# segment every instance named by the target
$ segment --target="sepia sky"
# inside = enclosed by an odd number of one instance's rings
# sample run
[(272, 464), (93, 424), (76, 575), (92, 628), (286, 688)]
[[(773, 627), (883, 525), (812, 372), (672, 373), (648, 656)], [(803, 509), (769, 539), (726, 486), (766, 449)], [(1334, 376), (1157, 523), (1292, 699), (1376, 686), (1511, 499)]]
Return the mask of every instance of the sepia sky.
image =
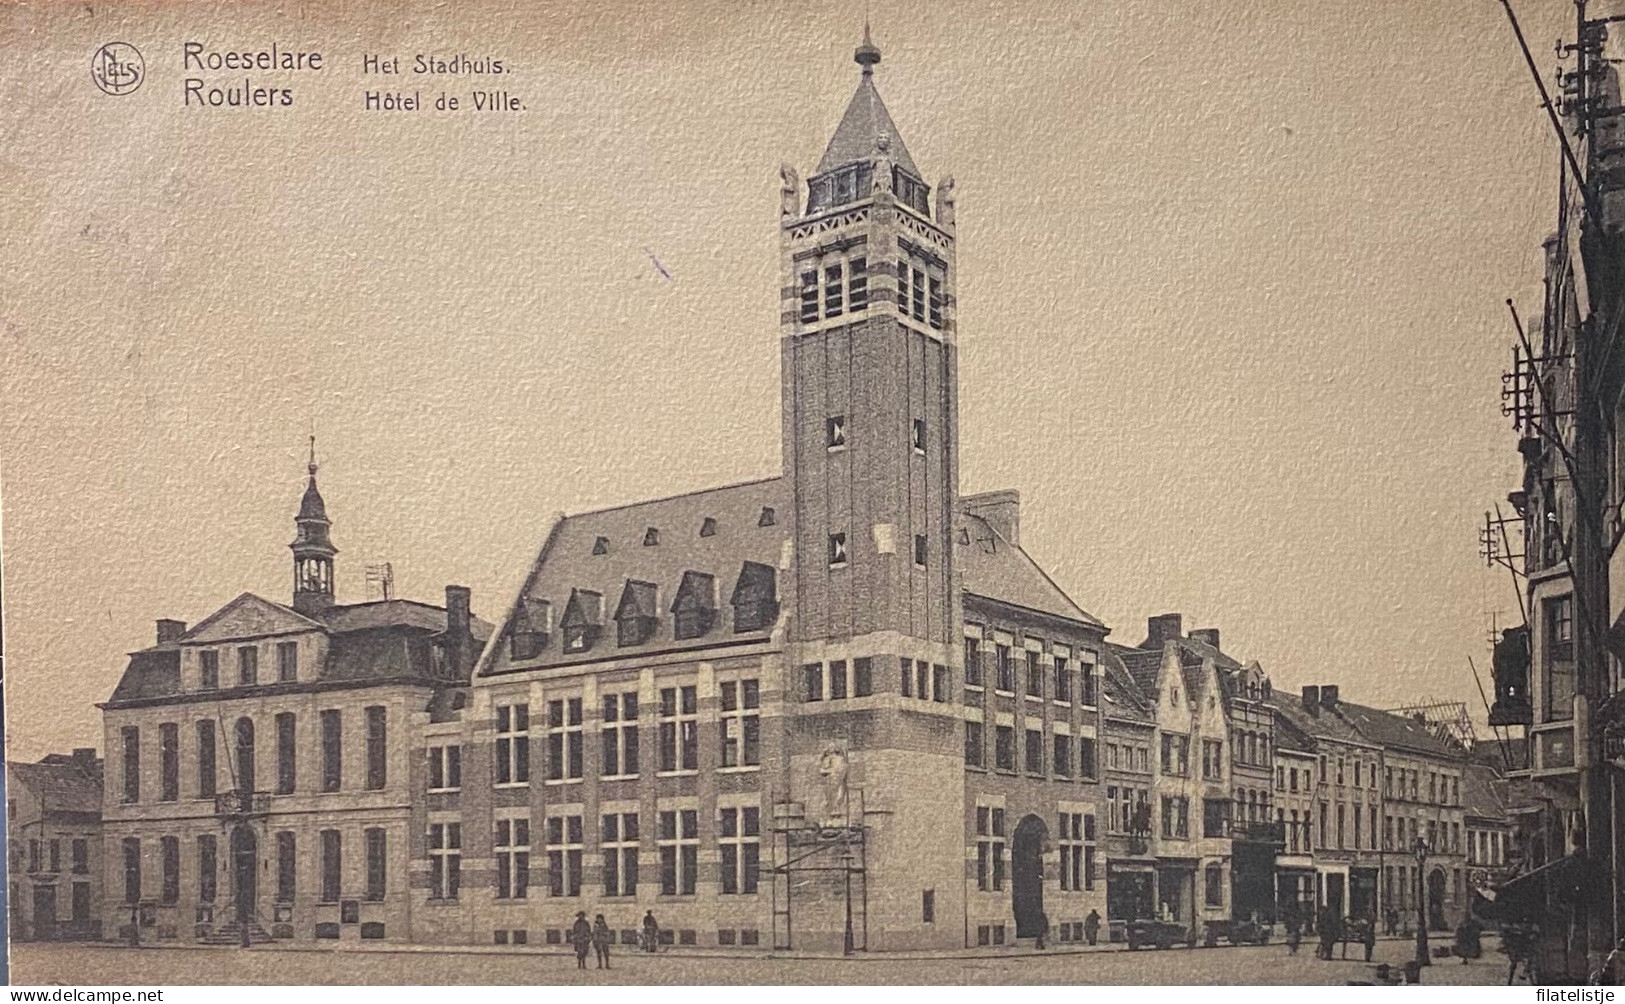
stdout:
[[(315, 426), (344, 602), (365, 599), (364, 564), (392, 561), (399, 595), (440, 603), (445, 583), (471, 585), (476, 613), (495, 620), (512, 597), (552, 515), (778, 473), (778, 164), (811, 172), (854, 87), (863, 2), (467, 3), (448, 5), (113, 3), (0, 5), (0, 477), (10, 757), (101, 743), (99, 713), (131, 650), (150, 644), (156, 617), (197, 621), (245, 590), (286, 603), (307, 435)], [(1349, 699), (1384, 707), (1428, 696), (1480, 704), (1466, 657), (1484, 672), (1489, 617), (1518, 618), (1510, 580), (1477, 557), (1477, 522), (1521, 477), (1498, 392), (1512, 337), (1502, 300), (1537, 305), (1540, 240), (1554, 227), (1557, 148), (1498, 2), (1211, 0), (971, 4), (901, 0), (872, 6), (880, 90), (926, 180), (958, 182), (962, 492), (1019, 488), (1025, 546), (1122, 644), (1141, 641), (1147, 615), (1183, 611), (1187, 627), (1220, 627), (1227, 651), (1261, 662), (1281, 690), (1336, 681)], [(496, 56), (515, 71), (496, 80), (527, 107), (509, 115), (362, 112), (362, 53)], [(291, 109), (184, 108), (182, 43), (225, 49), (321, 50), (321, 73), (203, 73), (222, 86), (249, 75), (296, 92)], [(134, 94), (105, 96), (88, 79), (92, 52), (115, 39), (142, 50), (148, 77)], [(1523, 0), (1524, 27), (1543, 66), (1574, 15), (1567, 0)], [(467, 94), (469, 79), (405, 77), (400, 89)]]

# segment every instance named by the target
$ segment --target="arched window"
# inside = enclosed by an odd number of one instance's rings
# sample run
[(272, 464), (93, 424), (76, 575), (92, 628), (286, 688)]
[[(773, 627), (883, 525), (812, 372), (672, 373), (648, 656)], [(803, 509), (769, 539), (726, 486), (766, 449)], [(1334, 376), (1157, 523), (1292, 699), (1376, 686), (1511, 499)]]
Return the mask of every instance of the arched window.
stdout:
[(238, 719), (235, 727), (237, 776), (236, 781), (238, 789), (243, 792), (251, 792), (255, 790), (255, 772), (254, 725), (251, 718), (245, 716)]

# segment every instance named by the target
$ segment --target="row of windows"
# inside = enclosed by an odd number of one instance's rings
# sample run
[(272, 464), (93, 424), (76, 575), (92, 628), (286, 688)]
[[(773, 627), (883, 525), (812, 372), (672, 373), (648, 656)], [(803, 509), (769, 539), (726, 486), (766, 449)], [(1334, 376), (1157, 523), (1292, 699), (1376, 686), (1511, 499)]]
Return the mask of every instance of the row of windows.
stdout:
[[(1384, 792), (1387, 797), (1421, 802), (1421, 780), (1422, 772), (1418, 769), (1387, 767), (1384, 774)], [(1432, 771), (1427, 771), (1426, 801), (1430, 804), (1451, 806), (1460, 805), (1459, 778)]]
[[(1024, 729), (1021, 768), (1027, 775), (1063, 779), (1096, 780), (1098, 775), (1096, 739), (1053, 733), (1047, 746), (1043, 731), (1036, 729)], [(1013, 774), (1018, 771), (1015, 727), (1010, 725), (995, 725), (993, 732), (993, 768), (999, 772)], [(983, 722), (969, 721), (965, 723), (965, 760), (968, 767), (983, 769), (987, 767), (986, 730)]]
[[(255, 646), (240, 646), (234, 649), (236, 660), (236, 686), (242, 687), (253, 686), (259, 683), (259, 649)], [(277, 643), (274, 650), (276, 654), (276, 680), (283, 683), (296, 682), (298, 678), (298, 646), (295, 641)], [(215, 690), (221, 688), (220, 661), (221, 649), (204, 649), (198, 652), (199, 664), (199, 687), (204, 690)]]
[[(831, 569), (845, 568), (849, 563), (848, 536), (844, 530), (828, 534), (828, 564)], [(930, 549), (927, 534), (916, 534), (913, 539), (912, 557), (914, 565), (919, 568), (927, 568)]]
[[(27, 872), (62, 873), (61, 839), (52, 839), (45, 841), (33, 837), (27, 843)], [(70, 871), (76, 874), (87, 874), (89, 870), (89, 841), (84, 838), (72, 838), (70, 842)], [(20, 843), (13, 843), (12, 864), (13, 871), (23, 871), (24, 848)]]
[(1146, 773), (1151, 773), (1150, 745), (1107, 742), (1105, 746), (1106, 754), (1106, 766), (1110, 769)]
[[(798, 288), (799, 303), (798, 318), (803, 325), (866, 311), (870, 304), (869, 269), (866, 257), (857, 256), (844, 261), (831, 260), (800, 272)], [(896, 303), (899, 314), (939, 330), (943, 330), (945, 305), (944, 280), (940, 275), (904, 258), (894, 264), (897, 287)]]
[[(226, 763), (233, 790), (245, 792), (261, 791), (254, 719), (244, 715), (237, 719), (232, 730), (233, 747)], [(337, 792), (343, 789), (343, 723), (340, 709), (319, 711), (321, 762), (320, 792)], [(297, 789), (298, 749), (297, 716), (292, 711), (275, 714), (275, 769), (273, 794), (293, 794)], [(387, 781), (387, 708), (370, 705), (363, 710), (367, 742), (363, 786), (365, 790), (383, 790)], [(216, 721), (202, 718), (194, 723), (194, 749), (197, 772), (195, 790), (197, 798), (213, 798), (218, 792), (218, 759)], [(158, 727), (159, 801), (177, 801), (180, 796), (180, 732), (178, 723), (161, 723)], [(129, 805), (141, 800), (142, 743), (139, 725), (121, 728), (122, 764), (122, 801)]]
[(1232, 730), (1231, 737), (1234, 759), (1236, 763), (1268, 768), (1272, 766), (1271, 747), (1271, 737), (1268, 733), (1249, 730)]
[[(1420, 821), (1414, 817), (1384, 816), (1384, 849), (1404, 852), (1414, 848), (1423, 833)], [(1462, 854), (1463, 838), (1462, 823), (1447, 821), (1427, 820), (1425, 830), (1425, 844), (1433, 853), (1450, 854)], [(1375, 835), (1373, 827), (1373, 847)]]
[[(529, 816), (502, 817), (496, 821), (493, 848), (496, 862), (495, 889), (498, 900), (521, 900), (531, 897), (532, 854), (539, 851), (544, 869), (544, 887), (549, 897), (579, 897), (584, 889), (586, 836), (582, 815), (553, 815), (543, 819), (541, 847), (533, 847)], [(719, 808), (713, 837), (720, 861), (719, 889), (726, 895), (753, 895), (760, 889), (761, 814), (758, 806)], [(697, 809), (676, 809), (656, 811), (653, 839), (657, 857), (659, 894), (665, 896), (695, 895), (701, 837)], [(636, 897), (640, 883), (640, 817), (639, 813), (606, 813), (599, 818), (598, 845), (602, 894), (607, 897)], [(457, 899), (461, 888), (462, 833), (459, 822), (436, 822), (429, 825), (430, 898)]]
[[(826, 443), (826, 451), (834, 453), (843, 452), (849, 446), (849, 432), (847, 415), (842, 414), (828, 416), (825, 423)], [(917, 418), (912, 420), (910, 431), (910, 447), (915, 454), (922, 455), (926, 454), (927, 434), (924, 419)]]
[[(654, 716), (655, 736), (655, 770), (660, 773), (692, 772), (699, 769), (698, 706), (696, 685), (661, 688)], [(719, 685), (718, 763), (722, 768), (760, 765), (760, 681), (753, 678), (726, 682)], [(634, 691), (601, 694), (600, 752), (599, 775), (616, 779), (637, 777), (645, 770), (638, 693)], [(545, 702), (545, 780), (565, 782), (584, 779), (585, 729), (582, 698), (567, 698)], [(530, 711), (528, 702), (496, 707), (495, 784), (524, 784), (530, 781)], [(461, 787), (461, 749), (455, 745), (430, 748), (430, 787), (446, 789)]]
[[(1096, 704), (1096, 679), (1089, 664), (1077, 665), (1070, 655), (1053, 654), (1050, 667), (1043, 666), (1042, 652), (1026, 648), (1022, 665), (1021, 683), (1023, 696), (1041, 700), (1047, 696), (1060, 703), (1071, 704), (1075, 700), (1086, 707)], [(1014, 697), (1017, 687), (1017, 667), (1009, 644), (995, 641), (992, 664), (994, 693)], [(986, 683), (981, 640), (968, 637), (965, 641), (965, 684), (967, 688), (985, 689)]]
[[(318, 890), (320, 903), (338, 903), (342, 899), (343, 841), (340, 830), (325, 829), (318, 832)], [(362, 831), (365, 865), (362, 900), (377, 902), (385, 899), (387, 884), (386, 832), (381, 828), (367, 828)], [(197, 835), (193, 860), (196, 873), (198, 903), (213, 904), (221, 894), (219, 882), (222, 848), (214, 834)], [(278, 831), (274, 833), (276, 874), (275, 903), (292, 904), (296, 898), (299, 862), (297, 835), (292, 831)], [(159, 837), (159, 903), (169, 905), (180, 902), (181, 840), (174, 836)], [(143, 867), (142, 840), (136, 836), (122, 839), (125, 902), (133, 904), (143, 901)]]
[[(1092, 890), (1095, 886), (1096, 831), (1094, 814), (1062, 812), (1058, 814), (1057, 845), (1060, 852), (1059, 884), (1062, 891)], [(1006, 856), (1007, 840), (1005, 808), (978, 804), (975, 817), (976, 837), (977, 887), (979, 891), (1004, 891), (1007, 875)], [(926, 920), (930, 922), (933, 904), (925, 907)]]

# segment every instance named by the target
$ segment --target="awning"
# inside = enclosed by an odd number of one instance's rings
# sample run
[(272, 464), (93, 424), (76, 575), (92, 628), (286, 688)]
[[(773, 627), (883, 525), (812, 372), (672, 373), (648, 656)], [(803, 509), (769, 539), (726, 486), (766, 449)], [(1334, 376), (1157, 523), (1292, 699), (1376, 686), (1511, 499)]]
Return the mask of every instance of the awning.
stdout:
[(1487, 901), (1479, 913), (1487, 919), (1537, 924), (1544, 921), (1549, 908), (1554, 905), (1567, 906), (1583, 902), (1589, 868), (1587, 859), (1575, 856), (1566, 856), (1488, 890)]

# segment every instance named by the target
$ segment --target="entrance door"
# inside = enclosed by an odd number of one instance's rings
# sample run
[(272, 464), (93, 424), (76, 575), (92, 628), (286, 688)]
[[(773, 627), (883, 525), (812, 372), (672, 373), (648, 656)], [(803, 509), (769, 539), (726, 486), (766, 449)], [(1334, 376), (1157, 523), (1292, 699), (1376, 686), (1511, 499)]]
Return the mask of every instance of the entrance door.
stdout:
[(233, 831), (231, 841), (233, 885), (233, 894), (237, 906), (236, 917), (239, 922), (250, 921), (254, 915), (257, 895), (257, 839), (252, 829), (246, 825), (238, 825)]
[(1044, 822), (1037, 815), (1028, 815), (1021, 820), (1014, 833), (1011, 846), (1012, 904), (1018, 938), (1036, 937), (1043, 932), (1043, 884), (1042, 851), (1047, 830)]
[(56, 888), (51, 885), (39, 885), (34, 887), (33, 896), (34, 937), (38, 940), (55, 940), (57, 936)]
[(1444, 912), (1445, 875), (1442, 869), (1429, 873), (1427, 883), (1428, 921), (1430, 929), (1439, 930), (1447, 929)]
[(1346, 916), (1345, 899), (1345, 876), (1339, 873), (1329, 873), (1326, 877), (1326, 905), (1332, 911), (1332, 915), (1340, 919)]

